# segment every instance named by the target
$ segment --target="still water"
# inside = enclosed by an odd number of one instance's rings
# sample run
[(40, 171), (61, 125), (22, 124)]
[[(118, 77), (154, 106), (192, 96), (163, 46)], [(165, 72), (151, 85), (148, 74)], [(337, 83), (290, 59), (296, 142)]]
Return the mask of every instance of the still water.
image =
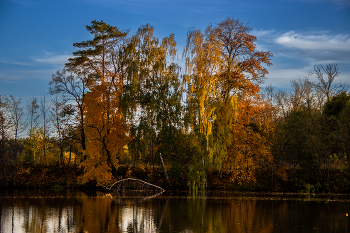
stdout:
[(0, 190), (0, 232), (8, 233), (13, 232), (19, 233), (24, 232), (87, 232), (91, 233), (108, 232), (232, 232), (238, 233), (253, 232), (273, 233), (278, 232), (350, 232), (350, 200), (332, 196), (317, 198), (313, 196), (277, 195), (272, 194), (212, 193), (208, 193), (195, 198), (183, 193), (163, 193), (157, 196), (153, 193), (112, 193), (101, 192), (87, 193), (75, 191), (56, 192), (48, 191)]

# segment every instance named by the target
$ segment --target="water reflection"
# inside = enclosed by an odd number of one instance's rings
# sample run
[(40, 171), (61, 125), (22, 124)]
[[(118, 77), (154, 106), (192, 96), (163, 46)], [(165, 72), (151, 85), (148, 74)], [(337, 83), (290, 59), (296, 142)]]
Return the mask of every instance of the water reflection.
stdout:
[(173, 196), (162, 195), (150, 198), (153, 194), (138, 195), (127, 193), (105, 193), (99, 192), (93, 193), (71, 192), (57, 193), (37, 191), (2, 191), (0, 201), (0, 232), (109, 232), (240, 232), (264, 232), (268, 233), (281, 232), (350, 232), (349, 218), (345, 215), (350, 212), (350, 202), (339, 202), (322, 200), (314, 201), (272, 199), (264, 200), (260, 198), (244, 198), (237, 196), (206, 196), (206, 198), (191, 198), (179, 195)]

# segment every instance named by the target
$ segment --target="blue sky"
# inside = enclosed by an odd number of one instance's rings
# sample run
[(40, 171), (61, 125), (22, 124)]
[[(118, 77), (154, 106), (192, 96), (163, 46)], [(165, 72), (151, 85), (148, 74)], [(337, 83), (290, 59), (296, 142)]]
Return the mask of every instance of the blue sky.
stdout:
[(92, 20), (101, 20), (120, 29), (129, 29), (133, 33), (142, 25), (149, 23), (155, 27), (155, 37), (162, 38), (174, 32), (178, 47), (178, 63), (182, 63), (181, 56), (188, 29), (194, 27), (204, 30), (209, 23), (217, 23), (230, 16), (249, 24), (252, 29), (251, 34), (257, 36), (257, 46), (259, 50), (271, 51), (274, 55), (265, 83), (281, 88), (289, 87), (289, 80), (305, 77), (315, 64), (337, 63), (341, 73), (337, 80), (350, 84), (350, 0), (235, 0), (121, 0), (27, 0), (0, 0), (0, 95), (14, 95), (25, 100), (32, 96), (39, 96), (47, 92), (51, 76), (54, 72), (63, 68), (65, 63), (75, 49), (73, 43), (91, 39), (91, 35), (86, 31), (85, 26), (90, 24)]

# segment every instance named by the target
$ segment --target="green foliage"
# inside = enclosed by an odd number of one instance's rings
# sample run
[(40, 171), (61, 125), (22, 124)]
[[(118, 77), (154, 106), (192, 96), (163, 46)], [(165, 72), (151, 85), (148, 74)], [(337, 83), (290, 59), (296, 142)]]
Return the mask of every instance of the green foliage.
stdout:
[(305, 185), (304, 183), (303, 188), (300, 192), (303, 193), (312, 194), (310, 193), (315, 193), (315, 189), (314, 185), (312, 185), (308, 183), (306, 184)]
[(129, 44), (125, 46), (123, 52), (125, 71), (124, 75), (125, 80), (121, 102), (121, 106), (127, 119), (131, 122), (131, 129), (130, 131), (132, 139), (128, 145), (132, 157), (135, 165), (139, 161), (149, 162), (153, 164), (159, 160), (160, 155), (163, 155), (167, 163), (172, 163), (172, 158), (171, 154), (174, 154), (176, 149), (172, 145), (181, 127), (181, 99), (182, 95), (180, 87), (179, 76), (179, 66), (173, 63), (168, 64), (167, 58), (173, 59), (176, 54), (174, 35), (166, 36), (161, 42), (153, 36), (153, 27), (149, 25), (141, 26), (136, 35), (132, 37)]
[[(348, 112), (348, 103), (337, 105), (347, 98), (343, 93), (337, 98), (335, 97), (326, 103), (323, 113), (317, 110), (310, 108), (295, 108), (277, 125), (276, 144), (279, 149), (273, 151), (280, 152), (274, 156), (280, 163), (281, 161), (294, 171), (294, 175), (288, 178), (290, 182), (296, 184), (305, 182), (307, 184), (316, 183), (314, 189), (310, 186), (299, 189), (317, 192), (324, 191), (324, 192), (335, 191), (342, 185), (335, 184), (335, 179), (330, 177), (330, 172), (332, 168), (344, 169), (344, 161), (348, 161), (347, 157), (349, 149), (349, 120), (350, 112)], [(341, 111), (335, 114), (333, 110), (338, 108), (332, 108), (329, 106), (342, 106)], [(298, 177), (296, 181), (292, 181), (293, 177)]]
[(76, 43), (72, 45), (78, 48), (83, 48), (80, 50), (73, 52), (74, 58), (70, 58), (68, 63), (66, 65), (69, 69), (76, 72), (78, 67), (81, 70), (77, 73), (82, 73), (89, 74), (90, 77), (95, 78), (99, 78), (104, 77), (106, 73), (113, 72), (114, 62), (116, 62), (113, 52), (114, 52), (115, 46), (122, 38), (126, 37), (127, 33), (120, 31), (117, 27), (109, 25), (102, 21), (92, 20), (91, 25), (87, 25), (86, 28), (94, 37), (94, 39)]
[(276, 137), (284, 142), (278, 142), (283, 146), (281, 150), (283, 154), (283, 159), (295, 167), (309, 168), (311, 172), (317, 160), (322, 158), (322, 156), (326, 156), (327, 151), (323, 144), (321, 136), (323, 132), (321, 125), (323, 119), (321, 113), (307, 108), (299, 108), (292, 111), (285, 119), (283, 123), (278, 126), (282, 128), (281, 134)]
[(202, 163), (198, 161), (199, 162), (193, 162), (189, 167), (189, 171), (187, 175), (187, 185), (191, 193), (195, 195), (200, 191), (204, 191), (206, 187), (206, 179), (207, 173)]
[(349, 95), (345, 92), (343, 92), (333, 97), (328, 101), (324, 104), (323, 113), (329, 116), (338, 116), (349, 103), (350, 99), (350, 95)]
[(48, 164), (52, 161), (52, 157), (50, 157), (49, 149), (53, 147), (49, 143), (49, 139), (45, 133), (44, 135), (44, 131), (43, 127), (38, 128), (35, 126), (27, 133), (31, 136), (25, 142), (25, 152), (27, 159), (31, 160), (35, 163), (39, 163)]
[(339, 112), (336, 129), (335, 129), (333, 136), (336, 142), (337, 143), (335, 148), (340, 156), (341, 154), (341, 158), (344, 158), (347, 162), (349, 166), (350, 164), (350, 102), (349, 100), (340, 113)]

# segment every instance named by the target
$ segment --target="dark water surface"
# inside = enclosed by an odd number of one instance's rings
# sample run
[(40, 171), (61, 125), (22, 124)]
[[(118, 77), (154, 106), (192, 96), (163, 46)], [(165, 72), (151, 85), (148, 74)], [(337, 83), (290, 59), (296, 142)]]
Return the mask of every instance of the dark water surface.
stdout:
[(266, 233), (285, 232), (350, 232), (350, 202), (347, 196), (322, 196), (318, 197), (305, 195), (237, 193), (219, 192), (206, 194), (196, 198), (188, 197), (186, 193), (163, 193), (157, 196), (151, 196), (155, 193), (106, 193), (102, 192), (86, 193), (75, 191), (66, 191), (62, 192), (46, 191), (0, 190), (0, 232), (36, 232), (87, 232), (91, 233), (108, 232), (231, 232), (239, 233), (248, 232), (262, 232)]

